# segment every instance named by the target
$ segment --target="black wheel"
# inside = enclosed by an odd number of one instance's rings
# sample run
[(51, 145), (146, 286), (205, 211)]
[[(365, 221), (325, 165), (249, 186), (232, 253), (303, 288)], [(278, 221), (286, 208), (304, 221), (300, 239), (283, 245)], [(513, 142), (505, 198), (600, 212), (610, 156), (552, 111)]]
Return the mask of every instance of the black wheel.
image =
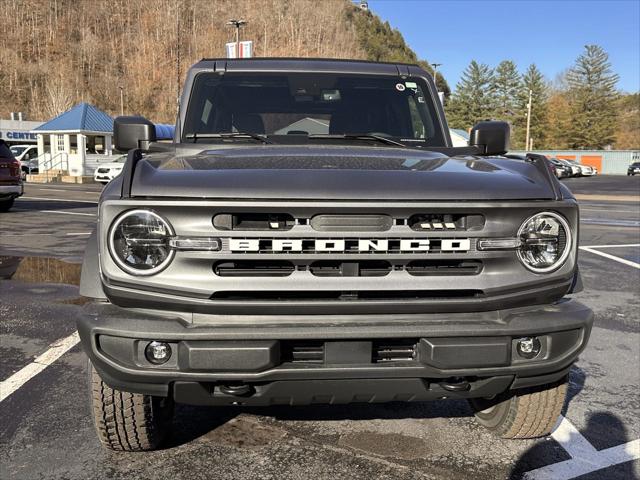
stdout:
[(14, 200), (12, 197), (11, 199), (5, 200), (0, 201), (0, 212), (6, 212), (10, 209), (11, 209), (14, 204)]
[(552, 384), (506, 392), (491, 399), (471, 399), (470, 402), (475, 412), (476, 421), (500, 437), (509, 439), (520, 438), (534, 438), (549, 435), (556, 423), (563, 407), (566, 395), (567, 385), (567, 376), (559, 381)]
[(173, 414), (173, 402), (168, 398), (125, 392), (112, 388), (105, 384), (90, 362), (89, 365), (89, 379), (94, 423), (100, 440), (103, 446), (111, 450), (120, 451), (145, 451), (157, 449), (169, 433)]

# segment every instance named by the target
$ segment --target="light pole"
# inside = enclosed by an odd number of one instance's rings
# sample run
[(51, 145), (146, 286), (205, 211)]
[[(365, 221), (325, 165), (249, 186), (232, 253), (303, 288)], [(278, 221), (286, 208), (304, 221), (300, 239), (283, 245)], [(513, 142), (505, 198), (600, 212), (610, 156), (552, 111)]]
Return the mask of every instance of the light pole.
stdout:
[(120, 92), (120, 113), (122, 117), (124, 114), (124, 110), (123, 91), (123, 86), (119, 86)]
[(240, 47), (239, 32), (241, 27), (247, 24), (248, 23), (244, 20), (240, 19), (232, 19), (227, 22), (228, 27), (229, 26), (234, 26), (236, 29), (236, 58), (240, 58)]
[(529, 98), (527, 106), (527, 120), (526, 131), (525, 150), (529, 150), (530, 148), (530, 126), (531, 120), (532, 98), (532, 90), (529, 90)]
[(431, 63), (431, 65), (433, 68), (433, 76), (434, 84), (436, 88), (436, 93), (437, 91), (437, 75), (436, 77), (437, 72), (437, 68), (443, 65), (442, 63)]

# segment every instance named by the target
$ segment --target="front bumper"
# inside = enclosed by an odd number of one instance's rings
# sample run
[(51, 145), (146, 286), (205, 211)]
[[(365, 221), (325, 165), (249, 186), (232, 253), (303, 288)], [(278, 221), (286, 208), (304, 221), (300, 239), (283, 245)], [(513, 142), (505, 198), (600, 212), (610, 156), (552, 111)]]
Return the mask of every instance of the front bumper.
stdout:
[(23, 195), (24, 188), (22, 182), (17, 184), (7, 185), (0, 185), (0, 198), (4, 199), (7, 198), (16, 198)]
[[(236, 404), (253, 405), (409, 401), (443, 398), (466, 398), (491, 396), (507, 390), (549, 383), (564, 376), (588, 342), (593, 320), (593, 312), (576, 301), (565, 299), (554, 304), (489, 312), (448, 314), (341, 316), (337, 315), (271, 316), (203, 316), (142, 311), (120, 308), (107, 303), (93, 304), (77, 324), (82, 343), (92, 362), (106, 383), (121, 390), (163, 396), (172, 395), (178, 402), (217, 405)], [(173, 355), (165, 365), (156, 366), (146, 361), (144, 347), (153, 339), (170, 343)], [(542, 346), (540, 354), (534, 359), (521, 358), (516, 352), (516, 338), (538, 336)]]

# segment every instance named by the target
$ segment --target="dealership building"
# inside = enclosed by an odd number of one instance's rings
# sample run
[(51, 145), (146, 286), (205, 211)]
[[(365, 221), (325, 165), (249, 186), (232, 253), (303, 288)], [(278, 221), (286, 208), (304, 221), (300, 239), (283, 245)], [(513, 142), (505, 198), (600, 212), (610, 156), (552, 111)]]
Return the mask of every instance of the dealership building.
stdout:
[(37, 135), (33, 131), (44, 123), (40, 121), (30, 121), (25, 119), (22, 112), (14, 113), (12, 111), (10, 119), (0, 119), (0, 138), (11, 145), (22, 144), (37, 144)]

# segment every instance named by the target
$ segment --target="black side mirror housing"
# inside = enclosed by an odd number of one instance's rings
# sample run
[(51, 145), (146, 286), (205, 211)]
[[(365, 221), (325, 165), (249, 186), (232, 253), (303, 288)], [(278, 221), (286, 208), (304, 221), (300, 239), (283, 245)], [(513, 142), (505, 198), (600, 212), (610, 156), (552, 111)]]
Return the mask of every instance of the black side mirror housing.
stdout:
[(501, 155), (508, 152), (510, 144), (510, 127), (507, 122), (497, 121), (483, 121), (476, 124), (471, 131), (470, 136), (469, 144), (480, 149), (482, 155)]
[(122, 151), (127, 151), (133, 149), (139, 148), (143, 150), (148, 150), (151, 142), (156, 142), (156, 132), (155, 125), (150, 121), (144, 117), (140, 116), (120, 116), (115, 118), (114, 123), (114, 144), (116, 149)]

